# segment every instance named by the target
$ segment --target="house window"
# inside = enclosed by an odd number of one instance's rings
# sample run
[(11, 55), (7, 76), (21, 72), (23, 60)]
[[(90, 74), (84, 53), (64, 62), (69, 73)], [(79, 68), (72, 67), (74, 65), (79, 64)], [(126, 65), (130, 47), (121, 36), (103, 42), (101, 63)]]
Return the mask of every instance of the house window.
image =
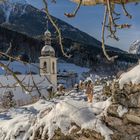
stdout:
[(53, 61), (52, 66), (52, 73), (55, 74), (55, 63)]

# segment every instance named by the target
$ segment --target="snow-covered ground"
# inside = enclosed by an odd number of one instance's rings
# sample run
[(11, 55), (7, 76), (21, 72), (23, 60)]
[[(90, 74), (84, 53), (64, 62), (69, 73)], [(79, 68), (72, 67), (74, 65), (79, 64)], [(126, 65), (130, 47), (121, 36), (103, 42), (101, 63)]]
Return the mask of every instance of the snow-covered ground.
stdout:
[(64, 62), (66, 63), (58, 63), (58, 71), (61, 72), (65, 71), (70, 72), (77, 73), (78, 75), (79, 80), (81, 77), (82, 79), (82, 74), (88, 72), (89, 72), (90, 69), (85, 67), (81, 67), (76, 65), (72, 63), (68, 63)]
[[(1, 61), (5, 64), (9, 65), (9, 68), (15, 72), (18, 72), (22, 74), (27, 74), (31, 72), (34, 73), (39, 74), (39, 65), (38, 63), (26, 64), (16, 61), (10, 62), (9, 64), (9, 61)], [(87, 72), (89, 72), (90, 69), (85, 67), (81, 67), (76, 65), (72, 63), (62, 62), (58, 62), (57, 66), (58, 68), (57, 67), (58, 72), (62, 72), (63, 73), (64, 71), (69, 72), (77, 73), (80, 79), (82, 77), (82, 73)], [(0, 68), (0, 74), (2, 75), (6, 73), (5, 71), (1, 66)]]
[(139, 64), (133, 68), (129, 71), (125, 73), (124, 73), (121, 75), (119, 81), (121, 89), (125, 83), (129, 83), (132, 82), (134, 84), (139, 84), (140, 82), (140, 64)]
[[(103, 123), (102, 118), (106, 113), (107, 108), (111, 105), (111, 98), (106, 99), (102, 94), (102, 86), (94, 86), (94, 99), (92, 103), (88, 103), (84, 91), (76, 93), (74, 90), (66, 93), (64, 96), (56, 97), (50, 100), (43, 100), (41, 99), (35, 103), (29, 105), (8, 109), (10, 110), (1, 111), (0, 116), (0, 140), (34, 140), (36, 132), (40, 130), (42, 139), (46, 137), (46, 132), (50, 140), (54, 135), (56, 130), (60, 129), (62, 133), (66, 135), (70, 134), (75, 127), (72, 124), (74, 123), (82, 129), (87, 129), (94, 130), (100, 133), (106, 140), (110, 140), (110, 136), (113, 132)], [(80, 79), (84, 72), (89, 72), (89, 68), (84, 68), (68, 63), (58, 63), (58, 71), (61, 72), (67, 71), (70, 72), (74, 72), (78, 74)], [(23, 68), (20, 64), (20, 67), (17, 66), (15, 71), (20, 70), (25, 72), (24, 65)], [(24, 80), (23, 78), (24, 83), (28, 83), (28, 77), (26, 74)], [(1, 80), (4, 82), (3, 85), (9, 82), (11, 85), (11, 81), (6, 80)], [(38, 78), (39, 80), (39, 75), (34, 75), (37, 80)], [(18, 94), (22, 91), (17, 91), (19, 93), (14, 97), (19, 98)], [(22, 90), (20, 86), (17, 87)], [(2, 79), (5, 77), (2, 75)], [(38, 80), (36, 82), (40, 84)], [(43, 90), (47, 90), (44, 87)], [(14, 80), (13, 84), (16, 82)], [(46, 82), (46, 87), (48, 84)], [(77, 132), (80, 133), (81, 131)], [(22, 99), (25, 93), (24, 93)]]
[[(38, 74), (39, 72), (39, 67), (38, 66), (40, 65), (36, 64), (32, 64), (34, 63), (29, 64), (25, 64), (21, 62), (17, 61), (10, 62), (8, 61), (0, 61), (6, 65), (8, 65), (10, 69), (14, 72), (16, 72), (22, 74), (29, 74), (30, 72), (33, 73)], [(0, 67), (0, 75), (2, 75), (6, 74), (6, 72), (3, 67)]]
[(42, 139), (44, 138), (46, 133), (48, 134), (50, 140), (54, 135), (54, 131), (60, 128), (62, 133), (66, 135), (68, 135), (74, 127), (70, 124), (74, 123), (80, 127), (82, 129), (87, 129), (94, 130), (100, 133), (101, 133), (101, 135), (105, 137), (105, 140), (110, 140), (110, 136), (113, 132), (101, 121), (101, 117), (106, 114), (106, 110), (111, 103), (110, 98), (106, 100), (101, 100), (97, 102), (96, 98), (99, 96), (102, 96), (102, 91), (101, 93), (102, 87), (100, 86), (97, 87), (95, 87), (95, 91), (94, 91), (96, 95), (94, 100), (93, 103), (89, 103), (85, 100), (86, 96), (84, 92), (79, 92), (77, 93), (74, 91), (67, 93), (63, 96), (57, 97), (49, 101), (41, 100), (40, 100), (34, 104), (17, 108), (12, 108), (7, 111), (0, 113), (0, 140), (8, 140), (6, 139), (15, 140), (27, 140), (27, 139), (31, 140), (33, 139), (35, 135), (37, 130), (42, 127), (43, 128), (41, 133), (42, 135)]
[(16, 101), (17, 105), (19, 102), (23, 102), (23, 104), (24, 104), (28, 103), (27, 104), (31, 102), (33, 98), (36, 98), (36, 100), (39, 96), (38, 90), (35, 88), (34, 83), (36, 83), (36, 85), (38, 88), (43, 97), (47, 98), (48, 96), (47, 88), (50, 84), (50, 83), (47, 78), (48, 77), (36, 75), (17, 75), (18, 78), (26, 88), (27, 89), (32, 91), (30, 92), (28, 92), (23, 89), (22, 88), (17, 82), (14, 77), (10, 75), (6, 76), (0, 75), (0, 81), (1, 79), (0, 83), (1, 87), (0, 88), (0, 102), (1, 100), (1, 96), (2, 98), (5, 93), (6, 95), (6, 92), (10, 92), (9, 91), (13, 93), (14, 97), (12, 98)]
[[(47, 92), (47, 87), (51, 84), (45, 76), (40, 76), (39, 73), (39, 64), (26, 64), (16, 61), (10, 62), (10, 63), (7, 61), (1, 61), (5, 64), (8, 65), (10, 69), (14, 72), (19, 73), (19, 75), (17, 75), (18, 79), (25, 85), (27, 89), (31, 89), (33, 86), (34, 85), (33, 80), (38, 87), (42, 95), (47, 97), (48, 93)], [(32, 92), (28, 93), (20, 87), (16, 80), (15, 80), (13, 76), (9, 75), (8, 74), (4, 69), (3, 67), (0, 67), (0, 80), (1, 78), (0, 85), (0, 100), (4, 93), (11, 91), (14, 95), (14, 98), (16, 102), (30, 102), (32, 99), (32, 97), (38, 98), (38, 92), (35, 87), (34, 90)], [(58, 63), (58, 68), (59, 74), (77, 73), (79, 79), (82, 78), (82, 73), (87, 72), (90, 70), (87, 68), (83, 68), (74, 64), (63, 62), (64, 63), (60, 62), (62, 63)], [(31, 77), (30, 72), (33, 73), (34, 73)], [(68, 81), (64, 79), (64, 82), (68, 82)], [(59, 83), (59, 78), (58, 81)], [(6, 77), (5, 75), (6, 73)], [(71, 79), (70, 80), (71, 82)]]
[[(64, 87), (69, 87), (69, 88), (73, 86), (76, 82), (82, 79), (82, 81), (85, 77), (85, 75), (84, 74), (89, 72), (90, 70), (89, 68), (83, 67), (78, 66), (74, 64), (65, 62), (64, 61), (62, 62), (63, 61), (57, 63), (58, 78), (58, 82), (59, 84), (63, 84), (66, 86)], [(18, 74), (24, 74), (24, 75), (32, 73), (34, 75), (39, 75), (40, 70), (39, 65), (39, 63), (35, 63), (27, 64), (21, 62), (15, 61), (11, 62), (7, 61), (3, 61), (1, 62), (9, 66), (10, 69), (14, 72)], [(7, 73), (2, 66), (1, 68), (0, 66), (0, 75), (10, 74), (12, 73)], [(48, 86), (47, 84), (46, 86)]]

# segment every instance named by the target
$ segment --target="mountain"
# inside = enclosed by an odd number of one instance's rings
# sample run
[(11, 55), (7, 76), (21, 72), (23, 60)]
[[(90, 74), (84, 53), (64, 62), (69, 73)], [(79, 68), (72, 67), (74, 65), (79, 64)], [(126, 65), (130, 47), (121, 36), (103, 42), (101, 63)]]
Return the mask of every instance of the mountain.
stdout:
[(140, 40), (135, 40), (137, 41), (134, 41), (131, 45), (129, 49), (129, 53), (134, 54), (135, 54), (139, 55), (140, 53)]
[[(10, 55), (19, 57), (18, 56), (22, 54), (25, 54), (29, 56), (30, 62), (38, 62), (39, 60), (41, 48), (43, 47), (44, 43), (43, 39), (43, 35), (47, 28), (47, 20), (46, 16), (44, 12), (28, 4), (26, 0), (9, 0), (0, 3), (0, 51), (5, 52), (9, 47), (10, 41), (12, 44), (12, 48), (10, 52)], [(56, 52), (56, 56), (68, 62), (76, 64), (81, 66), (88, 67), (92, 68), (92, 70), (100, 73), (108, 73), (111, 75), (118, 72), (120, 69), (124, 71), (129, 64), (136, 63), (138, 59), (133, 55), (131, 55), (117, 48), (106, 46), (106, 48), (110, 56), (117, 55), (118, 57), (115, 63), (108, 62), (103, 53), (101, 47), (101, 42), (97, 40), (91, 36), (87, 34), (59, 19), (55, 17), (52, 18), (56, 21), (62, 32), (62, 34), (64, 49), (66, 51), (73, 56), (69, 59), (63, 56), (59, 44), (57, 39), (56, 41), (56, 34), (55, 30), (48, 20), (48, 27), (52, 34), (52, 45)], [(126, 63), (125, 65), (121, 63), (120, 62)], [(5, 59), (7, 58), (2, 58)]]
[[(1, 26), (27, 35), (35, 38), (39, 38), (42, 36), (46, 29), (46, 25), (47, 21), (46, 16), (44, 12), (28, 4), (29, 3), (25, 0), (9, 0), (0, 4), (0, 22)], [(62, 34), (63, 38), (67, 38), (72, 40), (78, 42), (90, 45), (92, 45), (95, 47), (100, 47), (102, 43), (91, 36), (70, 25), (63, 21), (55, 17), (52, 18), (57, 22), (57, 23), (62, 32)], [(49, 28), (53, 34), (54, 36), (55, 34), (55, 30), (49, 22)], [(119, 49), (114, 48), (114, 50), (118, 51), (122, 51)]]

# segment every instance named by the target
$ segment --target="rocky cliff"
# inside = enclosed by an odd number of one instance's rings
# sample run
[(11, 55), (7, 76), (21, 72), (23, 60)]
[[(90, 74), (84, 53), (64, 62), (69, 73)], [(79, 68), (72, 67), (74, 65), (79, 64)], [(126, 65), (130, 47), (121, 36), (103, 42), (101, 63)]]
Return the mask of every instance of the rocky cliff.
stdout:
[(129, 53), (134, 54), (140, 55), (140, 40), (135, 40), (137, 41), (134, 41), (131, 45), (129, 49)]

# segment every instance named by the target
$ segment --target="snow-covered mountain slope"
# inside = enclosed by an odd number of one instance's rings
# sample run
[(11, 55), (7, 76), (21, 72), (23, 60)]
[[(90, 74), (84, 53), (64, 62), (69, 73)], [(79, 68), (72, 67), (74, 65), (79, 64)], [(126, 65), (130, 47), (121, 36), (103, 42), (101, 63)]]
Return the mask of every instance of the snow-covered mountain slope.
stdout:
[[(13, 72), (17, 72), (23, 74), (27, 74), (31, 72), (35, 74), (39, 74), (39, 64), (37, 63), (26, 64), (16, 61), (14, 61), (9, 64), (9, 68), (13, 70)], [(76, 65), (72, 63), (68, 63), (64, 61), (65, 62), (58, 62), (57, 67), (58, 72), (61, 73), (67, 72), (72, 73), (70, 72), (77, 73), (79, 78), (81, 77), (83, 73), (86, 73), (90, 71), (90, 69), (85, 67), (81, 67)], [(3, 75), (7, 72), (2, 68), (4, 67), (0, 67), (0, 75)], [(10, 62), (6, 61), (1, 61), (5, 64), (7, 64)]]
[(58, 63), (58, 72), (63, 74), (63, 73), (67, 72), (72, 73), (70, 72), (77, 73), (78, 77), (78, 80), (83, 79), (82, 73), (83, 74), (88, 72), (91, 70), (89, 68), (83, 67), (78, 66), (72, 63), (68, 63), (64, 62), (66, 63)]
[[(58, 82), (59, 84), (63, 84), (67, 87), (71, 87), (74, 84), (80, 80), (86, 79), (85, 78), (85, 76), (89, 75), (89, 73), (90, 69), (85, 67), (81, 67), (71, 63), (68, 63), (64, 61), (62, 62), (58, 62), (57, 64), (58, 78)], [(16, 61), (14, 61), (9, 64), (9, 63), (8, 61), (2, 61), (3, 63), (7, 65), (8, 63), (10, 69), (14, 72), (21, 75), (29, 75), (27, 74), (32, 73), (34, 75), (39, 75), (40, 67), (39, 68), (39, 63), (36, 63), (26, 64)], [(5, 76), (1, 76), (7, 74), (7, 71), (2, 67), (0, 67), (0, 76), (3, 77)], [(73, 77), (75, 74), (75, 78), (73, 80), (69, 80), (69, 83), (65, 78), (61, 78), (64, 76), (65, 77), (70, 76), (70, 74), (73, 74)]]
[[(10, 22), (9, 19), (13, 11), (15, 11), (16, 13), (17, 8), (16, 10), (16, 5), (27, 5), (27, 1), (25, 0), (8, 0), (6, 1), (0, 2), (0, 7), (2, 11), (3, 9), (5, 20), (5, 22), (8, 23)], [(22, 14), (24, 14), (24, 10), (23, 9)]]
[[(0, 3), (0, 22), (1, 26), (14, 30), (18, 32), (23, 33), (29, 36), (35, 37), (42, 36), (44, 33), (46, 29), (46, 22), (47, 24), (46, 16), (44, 12), (30, 5), (31, 2), (27, 0), (9, 0)], [(57, 21), (58, 26), (61, 28), (62, 33), (63, 37), (68, 38), (69, 38), (76, 41), (85, 43), (86, 42), (88, 44), (93, 44), (97, 46), (99, 46), (100, 42), (94, 38), (87, 34), (61, 20), (54, 17), (54, 20)], [(49, 27), (53, 34), (54, 35), (55, 30), (51, 24), (52, 23), (49, 23)]]
[[(34, 63), (30, 64), (26, 64), (16, 61), (11, 62), (10, 65), (8, 61), (0, 61), (3, 63), (7, 65), (9, 64), (9, 66), (9, 67), (13, 72), (21, 74), (29, 74), (30, 72), (36, 74), (40, 73), (39, 72), (39, 65), (37, 64), (32, 64)], [(3, 75), (7, 73), (2, 66), (1, 68), (0, 66), (0, 75)]]
[[(1, 2), (0, 5), (0, 25), (3, 27), (19, 32), (19, 33), (23, 33), (31, 37), (39, 38), (40, 39), (44, 33), (47, 27), (46, 25), (47, 23), (46, 14), (40, 9), (34, 7), (35, 3), (33, 0), (6, 0), (8, 1)], [(97, 40), (93, 37), (85, 33), (61, 20), (55, 17), (53, 17), (54, 19), (57, 23), (62, 32), (62, 34), (63, 38), (70, 39), (70, 40), (85, 44), (94, 46), (99, 48), (101, 46), (101, 42)], [(54, 36), (55, 34), (55, 30), (51, 23), (49, 21), (49, 28), (51, 31)], [(107, 49), (113, 50), (119, 52), (124, 52), (121, 50), (116, 48), (110, 47)]]
[(134, 54), (140, 54), (140, 40), (136, 40), (136, 41), (132, 43), (129, 49), (129, 53)]

